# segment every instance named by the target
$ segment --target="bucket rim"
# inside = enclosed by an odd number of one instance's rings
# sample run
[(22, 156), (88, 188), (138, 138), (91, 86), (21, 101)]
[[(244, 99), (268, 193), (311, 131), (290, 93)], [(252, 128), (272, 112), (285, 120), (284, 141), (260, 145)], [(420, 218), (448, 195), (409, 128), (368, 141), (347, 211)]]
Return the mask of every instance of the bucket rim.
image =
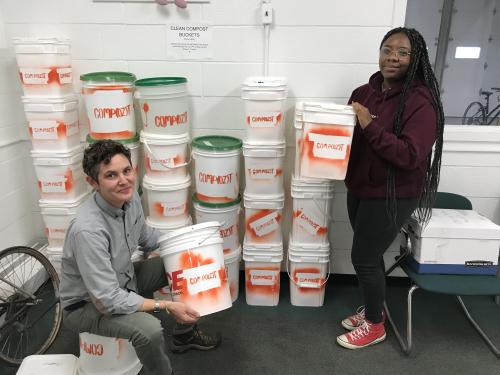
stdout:
[(277, 88), (282, 87), (285, 89), (288, 82), (287, 77), (277, 76), (252, 76), (245, 79), (245, 80), (242, 84), (243, 89), (251, 88), (249, 89), (258, 88)]
[(242, 255), (242, 248), (240, 244), (235, 250), (230, 252), (226, 254), (224, 254), (224, 261), (231, 261), (240, 258)]
[(62, 151), (55, 150), (47, 151), (35, 150), (31, 150), (30, 153), (31, 157), (44, 159), (45, 158), (71, 158), (77, 156), (78, 161), (79, 160), (83, 159), (83, 153), (84, 145), (78, 143), (78, 145), (66, 150), (60, 150)]
[(147, 216), (145, 220), (146, 224), (152, 228), (159, 230), (175, 230), (183, 228), (189, 225), (192, 225), (192, 218), (189, 214), (188, 216), (182, 224), (175, 225), (164, 223), (159, 223), (154, 221), (149, 217), (151, 216)]
[(187, 83), (187, 78), (183, 77), (167, 77), (164, 76), (160, 77), (150, 77), (136, 80), (135, 82), (135, 86), (140, 87), (147, 87), (158, 86), (173, 85), (178, 84)]
[(33, 104), (42, 105), (65, 104), (74, 102), (78, 103), (78, 96), (75, 94), (66, 94), (68, 95), (57, 96), (59, 97), (37, 96), (27, 95), (21, 96), (21, 101), (22, 99), (23, 104)]
[(143, 178), (142, 185), (145, 189), (152, 190), (165, 191), (169, 191), (187, 188), (187, 187), (191, 186), (191, 178), (189, 173), (184, 179), (178, 182), (172, 183), (167, 182), (160, 180), (156, 180), (148, 175), (144, 175)]
[[(113, 140), (114, 141), (124, 145), (126, 145), (134, 143), (139, 143), (139, 134), (135, 133), (137, 134), (132, 138), (127, 139)], [(90, 145), (96, 142), (102, 140), (100, 139), (95, 139), (90, 136), (90, 134), (89, 133), (86, 137), (86, 142)]]
[(130, 83), (132, 86), (136, 80), (136, 76), (133, 73), (120, 71), (103, 71), (101, 72), (93, 72), (80, 75), (80, 80), (86, 83), (94, 82), (101, 83), (114, 83), (123, 82)]
[(192, 225), (187, 227), (172, 231), (171, 233), (164, 234), (158, 238), (158, 243), (171, 241), (176, 237), (182, 236), (196, 231), (205, 229), (216, 228), (218, 231), (221, 226), (219, 222), (215, 221), (211, 221), (209, 222), (201, 223)]
[(91, 191), (87, 191), (74, 199), (69, 201), (52, 201), (44, 199), (40, 199), (38, 202), (41, 209), (60, 209), (58, 208), (67, 209), (74, 208), (78, 206), (84, 202), (92, 193)]
[(269, 201), (280, 202), (285, 200), (285, 195), (284, 193), (276, 194), (253, 194), (245, 192), (244, 192), (243, 196), (244, 202), (249, 200), (254, 201)]
[(200, 201), (195, 192), (192, 196), (192, 200), (193, 204), (197, 204), (205, 208), (214, 208), (212, 209), (221, 208), (227, 208), (235, 206), (240, 206), (241, 200), (241, 194), (238, 194), (238, 196), (235, 200), (228, 202), (223, 202), (217, 203)]
[(242, 145), (242, 140), (238, 138), (230, 136), (220, 135), (207, 135), (194, 138), (192, 144), (193, 149), (197, 148), (202, 150), (211, 151), (226, 151), (237, 150), (241, 149)]
[[(140, 141), (144, 143), (145, 141), (151, 144), (156, 145), (154, 144), (161, 145), (175, 145), (184, 143), (188, 143), (190, 140), (189, 133), (173, 134), (172, 135), (166, 134), (159, 134), (148, 132), (142, 130), (139, 137)], [(156, 140), (159, 143), (155, 143)]]

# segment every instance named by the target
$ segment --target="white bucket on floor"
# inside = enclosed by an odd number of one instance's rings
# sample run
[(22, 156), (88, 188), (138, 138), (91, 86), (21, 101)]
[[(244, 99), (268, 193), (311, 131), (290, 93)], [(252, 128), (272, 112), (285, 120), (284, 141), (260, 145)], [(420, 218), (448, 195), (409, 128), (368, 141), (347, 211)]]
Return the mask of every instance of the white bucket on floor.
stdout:
[(166, 273), (171, 283), (173, 300), (183, 302), (197, 311), (203, 316), (232, 307), (230, 290), (225, 269), (223, 249), (222, 245), (223, 241), (219, 234), (220, 226), (218, 222), (207, 222), (174, 231), (159, 238), (160, 254), (164, 263)]
[(317, 244), (326, 244), (328, 241), (328, 226), (330, 219), (330, 206), (333, 195), (333, 185), (329, 183), (321, 184), (318, 183), (312, 184), (305, 183), (292, 177), (291, 194), (293, 201), (292, 230), (292, 238), (296, 243)]
[(73, 88), (72, 81), (73, 83), (70, 49), (70, 40), (62, 38), (14, 38), (13, 41), (19, 73), (25, 95), (36, 96), (61, 96), (71, 94)]
[(220, 223), (220, 234), (224, 241), (223, 248), (225, 254), (236, 251), (240, 246), (239, 233), (239, 216), (241, 209), (241, 199), (239, 196), (235, 201), (224, 203), (208, 203), (201, 201), (193, 194), (193, 204), (196, 224), (212, 221), (216, 221)]
[(213, 136), (204, 136), (193, 139), (192, 146), (192, 157), (195, 162), (195, 185), (196, 197), (201, 201), (212, 203), (217, 203), (230, 202), (236, 200), (239, 194), (239, 183), (240, 175), (239, 173), (241, 148), (242, 144), (240, 139), (228, 136), (215, 135)]
[(140, 139), (144, 146), (144, 156), (145, 174), (150, 178), (160, 183), (164, 181), (168, 183), (180, 182), (188, 176), (188, 166), (190, 162), (189, 142), (190, 141), (188, 133), (177, 135), (159, 135), (141, 131)]
[(68, 96), (54, 98), (50, 97), (43, 97), (23, 96), (22, 99), (24, 106), (25, 114), (28, 121), (29, 132), (34, 151), (66, 151), (79, 145), (80, 141), (80, 133), (78, 117), (78, 99), (76, 95), (66, 95)]
[(187, 79), (183, 77), (156, 77), (142, 79), (135, 81), (136, 88), (135, 97), (138, 101), (144, 130), (151, 134), (160, 135), (179, 135), (189, 133), (189, 113), (187, 91)]
[(232, 302), (236, 301), (238, 297), (239, 291), (239, 278), (240, 262), (242, 254), (241, 246), (236, 249), (228, 253), (224, 254), (224, 258), (226, 273), (230, 291), (231, 297)]
[(184, 180), (178, 183), (158, 183), (147, 176), (144, 176), (142, 185), (145, 190), (148, 207), (150, 221), (154, 223), (161, 224), (171, 225), (171, 226), (184, 224), (189, 216), (189, 188), (191, 184), (191, 180), (189, 174)]
[(248, 305), (271, 306), (276, 306), (279, 301), (281, 263), (283, 259), (283, 247), (282, 243), (265, 245), (253, 245), (243, 242), (243, 257), (245, 269), (245, 283), (246, 301)]
[(249, 77), (244, 82), (242, 86), (242, 99), (244, 100), (245, 110), (246, 140), (250, 142), (258, 142), (283, 141), (285, 134), (285, 103), (287, 96), (287, 80), (282, 77)]
[(283, 179), (284, 160), (286, 149), (286, 143), (284, 142), (269, 142), (265, 143), (261, 142), (256, 143), (248, 142), (243, 142), (243, 152), (245, 163), (245, 192), (249, 194), (284, 194)]
[(341, 105), (330, 103), (303, 102), (302, 107), (302, 121), (296, 121), (296, 139), (300, 139), (296, 149), (299, 154), (296, 158), (295, 175), (299, 178), (303, 176), (307, 177), (324, 178), (339, 180), (344, 180), (349, 159), (352, 137), (356, 123), (356, 117), (351, 106)]
[(80, 346), (80, 355), (78, 361), (78, 375), (135, 375), (139, 373), (142, 368), (142, 366), (131, 343), (126, 339), (102, 336), (84, 332), (79, 334)]
[(68, 202), (72, 202), (82, 195), (91, 190), (89, 185), (85, 180), (82, 164), (83, 154), (83, 149), (80, 145), (66, 152), (43, 152), (31, 151), (31, 154), (37, 177), (39, 190), (42, 199), (49, 201)]
[(245, 237), (247, 242), (252, 244), (273, 243), (278, 243), (282, 242), (282, 213), (284, 205), (284, 194), (270, 195), (252, 195), (245, 192), (244, 195), (245, 219)]
[(329, 275), (330, 248), (328, 243), (324, 245), (309, 245), (296, 243), (290, 239), (289, 244), (287, 269), (290, 280), (290, 292), (291, 304), (297, 306), (322, 306), (324, 302), (324, 297), (326, 285)]
[(25, 357), (15, 375), (33, 375), (37, 374), (44, 375), (76, 375), (78, 358), (71, 354), (46, 354), (42, 355), (32, 355)]
[(192, 225), (193, 223), (192, 219), (190, 215), (188, 215), (188, 216), (184, 222), (180, 223), (176, 223), (172, 224), (168, 223), (159, 223), (151, 220), (149, 216), (148, 217), (147, 216), (145, 221), (148, 226), (152, 228), (154, 228), (161, 232), (162, 234), (166, 234), (171, 232), (175, 230), (181, 229)]
[(122, 140), (134, 138), (136, 133), (135, 119), (133, 101), (134, 82), (136, 77), (132, 74), (127, 72), (94, 72), (79, 76), (82, 83), (82, 91), (90, 127), (90, 136), (94, 139), (107, 139)]
[(73, 201), (63, 202), (53, 202), (42, 200), (39, 201), (39, 206), (41, 210), (41, 214), (45, 225), (44, 231), (47, 238), (49, 246), (56, 247), (63, 247), (66, 231), (72, 219), (76, 217), (78, 210), (84, 202), (88, 199), (89, 195), (88, 192)]

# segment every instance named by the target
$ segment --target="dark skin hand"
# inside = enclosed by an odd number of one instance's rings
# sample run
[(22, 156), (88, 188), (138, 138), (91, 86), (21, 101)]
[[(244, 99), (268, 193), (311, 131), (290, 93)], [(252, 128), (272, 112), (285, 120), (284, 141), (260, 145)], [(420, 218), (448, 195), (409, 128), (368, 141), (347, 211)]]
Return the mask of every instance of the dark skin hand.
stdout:
[(373, 118), (368, 109), (359, 103), (353, 101), (352, 106), (352, 107), (357, 117), (359, 123), (362, 129), (364, 129), (371, 123)]

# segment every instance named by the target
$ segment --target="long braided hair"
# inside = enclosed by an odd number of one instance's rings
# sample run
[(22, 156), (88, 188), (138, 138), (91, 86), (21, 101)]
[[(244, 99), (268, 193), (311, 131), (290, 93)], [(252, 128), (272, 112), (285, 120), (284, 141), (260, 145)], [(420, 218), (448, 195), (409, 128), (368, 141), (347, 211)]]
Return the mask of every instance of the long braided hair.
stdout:
[[(380, 47), (381, 48), (386, 40), (394, 34), (405, 34), (409, 39), (411, 46), (410, 62), (399, 99), (399, 103), (394, 118), (393, 133), (399, 137), (403, 131), (402, 117), (409, 90), (413, 81), (416, 77), (422, 81), (430, 91), (433, 103), (432, 103), (437, 115), (437, 138), (434, 147), (434, 152), (429, 154), (427, 161), (427, 165), (424, 186), (420, 196), (416, 214), (420, 222), (427, 223), (431, 217), (432, 209), (435, 199), (440, 176), (441, 161), (443, 141), (444, 121), (444, 115), (438, 83), (436, 79), (429, 60), (426, 43), (421, 34), (416, 30), (412, 28), (399, 27), (389, 31), (382, 40)], [(395, 171), (393, 166), (388, 165), (387, 196), (388, 211), (394, 220), (396, 219)]]

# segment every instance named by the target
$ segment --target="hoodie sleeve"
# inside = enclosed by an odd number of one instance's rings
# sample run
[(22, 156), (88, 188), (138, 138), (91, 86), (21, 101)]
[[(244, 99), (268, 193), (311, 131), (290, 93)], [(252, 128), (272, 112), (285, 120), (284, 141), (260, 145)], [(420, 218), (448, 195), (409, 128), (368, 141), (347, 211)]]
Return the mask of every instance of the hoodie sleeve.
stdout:
[(427, 157), (430, 153), (436, 139), (437, 129), (437, 120), (434, 108), (427, 98), (420, 94), (409, 98), (403, 116), (403, 130), (399, 137), (388, 130), (375, 118), (363, 131), (363, 134), (376, 154), (399, 169), (410, 170), (417, 168)]

